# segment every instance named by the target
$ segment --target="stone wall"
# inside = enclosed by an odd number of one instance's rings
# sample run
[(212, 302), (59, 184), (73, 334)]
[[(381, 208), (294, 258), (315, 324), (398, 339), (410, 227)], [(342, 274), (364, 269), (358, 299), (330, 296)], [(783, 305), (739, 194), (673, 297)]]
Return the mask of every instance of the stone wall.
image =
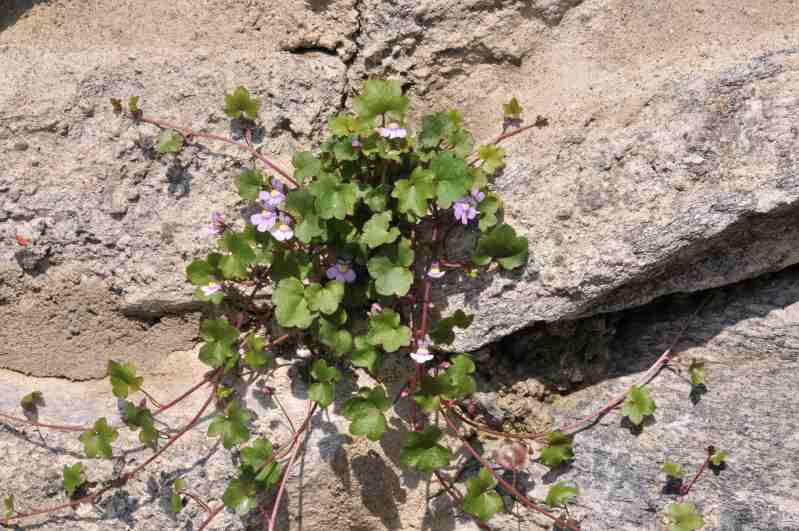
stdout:
[[(47, 386), (70, 407), (47, 404), (52, 420), (83, 422), (114, 406), (104, 382), (68, 383), (103, 378), (107, 359), (130, 360), (172, 391), (190, 385), (200, 368), (184, 371), (196, 341), (197, 309), (183, 280), (183, 267), (212, 243), (202, 232), (212, 209), (241, 218), (232, 180), (246, 161), (232, 148), (210, 143), (192, 146), (171, 163), (151, 155), (156, 129), (120, 121), (109, 109), (108, 97), (139, 94), (146, 112), (199, 129), (234, 134), (220, 108), (221, 94), (242, 83), (264, 99), (262, 149), (287, 165), (293, 150), (313, 146), (328, 116), (346, 107), (362, 79), (374, 75), (399, 78), (418, 103), (414, 113), (460, 106), (477, 138), (486, 141), (498, 133), (500, 104), (517, 95), (529, 117), (545, 116), (551, 125), (508, 141), (509, 164), (494, 186), (508, 201), (506, 217), (530, 239), (531, 262), (523, 273), (450, 281), (439, 308), (466, 307), (478, 317), (457, 346), (482, 351), (486, 376), (496, 369), (503, 378), (484, 378), (486, 406), (500, 416), (547, 425), (571, 412), (545, 406), (546, 397), (559, 392), (579, 411), (597, 404), (644, 367), (690, 310), (678, 299), (652, 303), (656, 297), (718, 288), (723, 301), (698, 317), (683, 346), (718, 363), (718, 382), (696, 406), (686, 403), (682, 381), (673, 373), (662, 374), (663, 418), (636, 439), (611, 419), (581, 438), (582, 452), (569, 474), (586, 485), (579, 512), (587, 529), (656, 529), (652, 507), (661, 508), (657, 458), (672, 450), (690, 460), (708, 439), (734, 450), (731, 473), (709, 480), (696, 495), (712, 521), (707, 529), (798, 529), (795, 470), (777, 465), (796, 451), (790, 393), (796, 383), (795, 292), (799, 211), (799, 29), (799, 10), (792, 0), (706, 0), (659, 2), (620, 0), (286, 0), (278, 3), (237, 0), (157, 2), (153, 0), (0, 0), (0, 319), (0, 409), (11, 409), (26, 388)], [(351, 441), (335, 409), (315, 440), (301, 484), (320, 486), (304, 494), (304, 508), (287, 508), (291, 529), (309, 528), (445, 530), (469, 526), (438, 497), (426, 505), (427, 482), (398, 472), (398, 438), (382, 447)], [(161, 529), (175, 527), (158, 507), (164, 476), (135, 487), (114, 511), (45, 524), (48, 529)], [(0, 428), (0, 449), (24, 463), (54, 458), (23, 486), (32, 498), (48, 495), (35, 490), (76, 450), (75, 443), (48, 434), (47, 442), (30, 448), (19, 439), (38, 435)], [(559, 374), (537, 372), (536, 353), (552, 349), (568, 360), (599, 352), (587, 366), (566, 362)], [(202, 493), (214, 497), (231, 468), (227, 451), (214, 455)], [(0, 490), (18, 474), (18, 466), (0, 466)], [(185, 448), (214, 451), (200, 433)], [(240, 529), (241, 521), (228, 514), (218, 528)], [(15, 243), (16, 234), (33, 241), (25, 250)], [(521, 375), (501, 365), (509, 355)], [(500, 528), (515, 529), (518, 523), (507, 517)], [(773, 392), (780, 407), (764, 409)], [(729, 410), (729, 404), (746, 404), (745, 411)], [(379, 468), (385, 481), (369, 475)]]

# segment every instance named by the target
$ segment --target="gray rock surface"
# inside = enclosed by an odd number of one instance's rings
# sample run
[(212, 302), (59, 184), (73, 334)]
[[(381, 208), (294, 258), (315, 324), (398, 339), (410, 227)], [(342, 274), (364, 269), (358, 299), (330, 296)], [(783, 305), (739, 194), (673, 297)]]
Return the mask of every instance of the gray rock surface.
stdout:
[[(530, 239), (531, 261), (522, 274), (486, 275), (487, 281), (458, 282), (448, 304), (475, 309), (475, 324), (460, 339), (464, 348), (486, 343), (538, 321), (557, 321), (643, 304), (662, 294), (707, 289), (783, 268), (799, 261), (799, 166), (795, 154), (799, 136), (794, 117), (799, 108), (799, 72), (796, 49), (761, 58), (713, 78), (669, 83), (662, 92), (642, 103), (623, 128), (587, 127), (572, 131), (535, 159), (515, 155), (493, 185), (506, 202), (506, 218)], [(530, 140), (521, 140), (512, 150), (518, 154)]]
[[(263, 149), (285, 162), (295, 148), (310, 146), (323, 129), (325, 118), (347, 104), (349, 91), (368, 75), (399, 76), (420, 101), (419, 112), (452, 104), (464, 108), (478, 138), (488, 139), (496, 129), (498, 105), (516, 93), (532, 117), (538, 112), (550, 117), (551, 127), (508, 142), (509, 166), (495, 185), (508, 200), (507, 215), (531, 240), (532, 261), (525, 274), (471, 282), (450, 278), (448, 308), (464, 306), (478, 313), (477, 324), (458, 344), (473, 349), (538, 321), (556, 321), (644, 303), (659, 294), (719, 286), (794, 263), (795, 170), (791, 116), (796, 107), (796, 65), (792, 50), (751, 59), (787, 47), (795, 11), (780, 0), (765, 8), (745, 2), (726, 10), (712, 3), (639, 8), (618, 0), (465, 2), (288, 2), (279, 10), (227, 1), (208, 6), (193, 3), (123, 2), (95, 11), (80, 3), (5, 1), (0, 36), (3, 82), (0, 90), (0, 309), (13, 323), (0, 334), (0, 365), (36, 374), (99, 377), (108, 356), (127, 357), (138, 362), (187, 347), (170, 326), (150, 327), (194, 311), (182, 273), (186, 263), (210, 246), (201, 231), (212, 209), (221, 209), (233, 220), (242, 216), (231, 181), (246, 160), (232, 148), (206, 143), (173, 157), (156, 158), (148, 149), (157, 133), (153, 127), (135, 128), (110, 114), (107, 98), (139, 93), (148, 112), (203, 130), (229, 133), (218, 96), (241, 82), (265, 99)], [(84, 279), (69, 291), (82, 294), (97, 283), (107, 291), (107, 312), (75, 329), (74, 318), (58, 298), (64, 276)], [(11, 346), (29, 321), (42, 323), (41, 334), (56, 338), (81, 336), (75, 344), (89, 359), (81, 373), (53, 358), (51, 346), (36, 348), (39, 332), (24, 339), (25, 354)], [(123, 349), (109, 352), (102, 334), (124, 322), (153, 336), (137, 354)], [(23, 250), (13, 240), (19, 234), (33, 241)], [(644, 35), (663, 48), (659, 55), (650, 44), (638, 45)], [(461, 27), (475, 28), (467, 39)]]

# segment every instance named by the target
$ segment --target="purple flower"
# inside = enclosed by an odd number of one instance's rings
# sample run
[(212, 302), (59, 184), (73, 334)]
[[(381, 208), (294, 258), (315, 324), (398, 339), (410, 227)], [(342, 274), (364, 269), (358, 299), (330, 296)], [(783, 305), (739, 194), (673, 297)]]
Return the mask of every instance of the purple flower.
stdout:
[(362, 143), (356, 138), (351, 141), (351, 146), (355, 149), (359, 149), (362, 147)]
[(485, 199), (485, 194), (477, 188), (471, 190), (470, 195), (461, 198), (455, 202), (453, 207), (455, 218), (463, 224), (465, 225), (476, 217), (478, 212), (477, 207), (478, 204)]
[(284, 191), (284, 186), (282, 182), (276, 179), (272, 179), (272, 189), (269, 191), (263, 191), (259, 193), (259, 200), (268, 208), (275, 208), (284, 202), (286, 197)]
[(382, 127), (378, 129), (379, 134), (385, 138), (391, 139), (404, 138), (406, 137), (407, 133), (406, 129), (402, 128), (399, 123), (393, 122), (390, 122), (387, 127)]
[(211, 283), (211, 284), (201, 287), (201, 290), (206, 297), (209, 297), (218, 291), (222, 290), (222, 285), (217, 283)]
[(343, 283), (351, 283), (355, 281), (356, 275), (350, 264), (344, 261), (338, 261), (336, 264), (327, 269), (326, 275), (329, 279), (336, 280)]
[(424, 339), (417, 339), (416, 350), (409, 355), (417, 363), (422, 364), (427, 362), (435, 357), (429, 352), (429, 347), (432, 343), (428, 335)]
[(261, 213), (252, 215), (250, 219), (251, 223), (256, 226), (257, 230), (260, 232), (266, 232), (273, 228), (277, 219), (277, 215), (272, 210), (263, 210)]
[(474, 219), (477, 215), (477, 210), (471, 197), (464, 197), (455, 202), (453, 207), (456, 220), (460, 221), (462, 224), (467, 225), (470, 220)]
[(207, 232), (212, 235), (218, 235), (223, 233), (225, 228), (225, 224), (222, 215), (217, 211), (213, 211), (211, 215), (211, 223), (207, 227)]
[(445, 271), (441, 270), (439, 261), (433, 261), (427, 275), (429, 277), (435, 279), (441, 278), (445, 275)]
[(286, 241), (291, 239), (294, 234), (291, 225), (291, 220), (285, 215), (281, 214), (278, 221), (274, 225), (270, 232), (271, 232), (272, 236), (279, 241)]

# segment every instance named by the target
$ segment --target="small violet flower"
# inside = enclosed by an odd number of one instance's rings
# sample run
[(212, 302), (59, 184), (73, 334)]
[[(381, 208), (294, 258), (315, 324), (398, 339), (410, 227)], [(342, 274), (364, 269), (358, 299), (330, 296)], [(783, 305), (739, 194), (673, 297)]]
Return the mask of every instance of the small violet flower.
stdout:
[(291, 239), (294, 234), (291, 225), (291, 220), (285, 215), (281, 214), (278, 221), (274, 225), (270, 231), (273, 237), (279, 241), (286, 241)]
[(386, 127), (382, 127), (378, 129), (380, 135), (385, 138), (392, 139), (405, 138), (407, 134), (406, 129), (402, 128), (399, 123), (392, 122)]
[(437, 261), (433, 261), (427, 275), (429, 277), (435, 279), (440, 279), (445, 275), (445, 271), (440, 268), (440, 263)]
[(217, 211), (213, 211), (211, 215), (211, 223), (207, 227), (207, 232), (212, 235), (218, 235), (223, 233), (225, 228), (225, 224), (222, 215)]
[(252, 215), (250, 219), (251, 223), (256, 226), (257, 230), (260, 232), (266, 232), (273, 228), (277, 219), (275, 212), (268, 210), (263, 210), (261, 213)]
[(477, 188), (473, 188), (470, 195), (461, 198), (455, 202), (453, 207), (455, 218), (463, 224), (467, 224), (476, 217), (478, 212), (477, 207), (478, 204), (485, 199), (485, 194)]
[(276, 179), (272, 179), (272, 189), (269, 191), (262, 191), (259, 195), (259, 200), (268, 208), (275, 208), (284, 202), (286, 197), (284, 191), (284, 186), (282, 182)]
[(355, 281), (356, 275), (350, 264), (344, 261), (338, 261), (336, 264), (327, 269), (326, 274), (328, 279), (336, 280), (343, 283), (351, 283)]
[(428, 335), (424, 339), (417, 340), (417, 347), (416, 351), (412, 352), (409, 356), (417, 363), (422, 364), (427, 362), (433, 359), (435, 357), (429, 352), (429, 347), (432, 343)]
[(201, 290), (206, 297), (208, 297), (221, 290), (222, 290), (222, 285), (217, 283), (212, 283), (208, 285), (201, 287)]
[(352, 148), (356, 149), (360, 149), (362, 147), (362, 143), (359, 141), (360, 140), (356, 138), (352, 140), (351, 143)]

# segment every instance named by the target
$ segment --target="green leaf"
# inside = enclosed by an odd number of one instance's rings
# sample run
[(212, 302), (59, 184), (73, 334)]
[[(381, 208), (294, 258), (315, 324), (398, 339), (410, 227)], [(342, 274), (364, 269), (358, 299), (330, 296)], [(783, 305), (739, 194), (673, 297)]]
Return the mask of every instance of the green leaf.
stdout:
[(98, 455), (110, 459), (112, 458), (113, 454), (111, 443), (117, 439), (119, 431), (109, 426), (105, 417), (102, 417), (95, 422), (92, 430), (83, 433), (78, 439), (83, 443), (86, 455), (91, 458), (96, 458)]
[(399, 314), (393, 310), (389, 309), (384, 309), (383, 311), (370, 316), (368, 327), (367, 340), (374, 346), (381, 346), (387, 352), (395, 352), (400, 348), (411, 345), (411, 331), (409, 327), (400, 324), (401, 318)]
[(486, 198), (478, 205), (478, 210), (480, 215), (479, 222), (479, 228), (481, 232), (485, 232), (490, 228), (496, 225), (498, 221), (497, 215), (496, 215), (501, 205), (501, 202), (498, 197), (493, 194), (486, 194)]
[(246, 277), (248, 273), (248, 267), (256, 262), (256, 256), (247, 238), (242, 234), (229, 231), (224, 234), (220, 241), (220, 246), (231, 253), (220, 258), (220, 270), (226, 279), (238, 279)]
[(506, 104), (502, 104), (504, 116), (508, 118), (517, 119), (522, 115), (523, 109), (519, 103), (516, 97), (512, 97), (510, 101)]
[(217, 437), (221, 436), (223, 445), (227, 450), (236, 445), (244, 443), (250, 438), (250, 432), (248, 426), (251, 416), (249, 412), (237, 401), (233, 401), (225, 408), (224, 413), (217, 416), (212, 422), (209, 427), (208, 432), (208, 437)]
[(422, 119), (422, 128), (419, 137), (419, 143), (421, 147), (430, 148), (437, 147), (441, 141), (448, 137), (458, 126), (453, 121), (453, 116), (447, 112), (439, 112), (434, 114), (426, 116)]
[(375, 214), (364, 224), (363, 230), (362, 241), (371, 249), (394, 242), (400, 235), (400, 230), (396, 227), (390, 227), (390, 223), (392, 218), (392, 214), (389, 210), (381, 213)]
[(345, 114), (339, 114), (328, 118), (328, 127), (331, 133), (336, 136), (347, 136), (355, 130), (355, 119), (353, 116)]
[(229, 324), (226, 319), (209, 320), (202, 321), (200, 328), (200, 335), (203, 340), (209, 342), (215, 342), (231, 344), (238, 340), (239, 336), (239, 330)]
[(317, 283), (313, 283), (305, 288), (305, 296), (307, 299), (310, 310), (316, 312), (320, 312), (326, 315), (333, 314), (338, 308), (343, 298), (345, 290), (344, 284), (335, 280), (329, 282), (323, 286)]
[(459, 309), (451, 316), (440, 320), (430, 332), (430, 337), (436, 344), (447, 345), (451, 344), (455, 338), (454, 328), (465, 329), (469, 327), (473, 321), (474, 316), (466, 313)]
[(385, 391), (382, 387), (376, 387), (372, 389), (364, 388), (360, 389), (358, 395), (345, 403), (342, 409), (342, 415), (351, 420), (350, 433), (356, 436), (365, 436), (373, 441), (378, 441), (386, 430), (386, 420), (383, 412), (391, 407), (391, 403), (386, 396)]
[(132, 363), (119, 364), (109, 359), (108, 366), (108, 373), (112, 386), (113, 394), (119, 398), (127, 398), (129, 393), (139, 391), (144, 380), (144, 378), (136, 375), (136, 370)]
[(170, 497), (170, 509), (173, 514), (177, 514), (183, 509), (184, 505), (182, 497), (178, 493), (173, 492)]
[(128, 108), (130, 113), (135, 115), (139, 113), (141, 109), (139, 107), (139, 100), (140, 100), (139, 96), (131, 96), (128, 100)]
[(710, 457), (710, 462), (713, 466), (717, 467), (722, 465), (726, 460), (729, 457), (729, 453), (725, 451), (717, 451)]
[(63, 487), (68, 497), (71, 497), (75, 494), (76, 490), (86, 483), (86, 478), (82, 463), (77, 463), (70, 466), (65, 465), (63, 468)]
[(453, 400), (460, 400), (475, 392), (477, 387), (475, 379), (471, 376), (476, 370), (475, 364), (467, 354), (461, 354), (452, 358), (450, 367), (445, 371), (444, 376), (448, 381), (448, 388), (445, 393), (446, 398)]
[(558, 482), (551, 486), (546, 497), (545, 502), (549, 507), (564, 507), (568, 504), (573, 502), (579, 494), (579, 489), (575, 486), (571, 486), (563, 482)]
[(259, 194), (263, 188), (264, 179), (263, 175), (259, 170), (247, 169), (242, 172), (238, 177), (238, 188), (239, 194), (243, 199), (250, 200), (254, 200), (258, 199)]
[(199, 359), (204, 363), (214, 368), (225, 366), (231, 361), (237, 360), (239, 355), (237, 350), (234, 344), (238, 341), (239, 335), (239, 331), (225, 320), (206, 320), (201, 322), (200, 331), (201, 338), (206, 342), (201, 349), (199, 355)]
[(489, 175), (493, 175), (497, 170), (506, 165), (504, 160), (506, 153), (506, 151), (492, 144), (490, 145), (481, 146), (478, 152), (479, 156), (482, 161), (482, 169)]
[(173, 129), (168, 129), (161, 133), (158, 140), (157, 150), (160, 154), (173, 153), (177, 153), (182, 149), (184, 140), (182, 136), (178, 132)]
[(453, 202), (454, 202), (467, 194), (473, 185), (473, 178), (465, 161), (451, 153), (445, 152), (437, 156), (431, 163), (430, 168), (437, 178), (437, 191), (438, 203), (441, 208), (450, 208)]
[(382, 358), (379, 352), (369, 341), (367, 337), (363, 336), (355, 337), (354, 343), (355, 348), (351, 355), (352, 365), (365, 368), (372, 374), (376, 373), (382, 365)]
[(696, 386), (701, 385), (705, 385), (706, 381), (706, 375), (705, 362), (693, 359), (692, 360), (689, 367), (689, 371), (692, 385)]
[(296, 278), (288, 278), (280, 281), (274, 292), (272, 299), (276, 307), (275, 314), (278, 322), (281, 326), (288, 327), (294, 327), (305, 329), (309, 327), (313, 321), (313, 317), (309, 309), (308, 301), (305, 297), (305, 289), (301, 281)]
[(234, 119), (244, 116), (250, 120), (256, 120), (261, 104), (259, 99), (251, 97), (249, 92), (244, 86), (239, 86), (234, 90), (232, 94), (225, 95), (225, 104), (224, 111), (227, 116)]
[(697, 513), (696, 506), (692, 503), (687, 502), (685, 503), (673, 503), (668, 506), (667, 510), (667, 514), (669, 521), (669, 526), (668, 531), (694, 531), (702, 528), (705, 524), (704, 519)]
[(356, 160), (359, 156), (359, 152), (352, 144), (352, 140), (358, 137), (354, 137), (350, 138), (346, 138), (339, 142), (336, 142), (333, 147), (333, 153), (335, 157), (339, 162)]
[(572, 446), (574, 437), (573, 435), (567, 435), (559, 431), (555, 431), (548, 434), (548, 446), (541, 451), (540, 460), (542, 463), (550, 467), (555, 467), (574, 458), (574, 454)]
[(218, 281), (221, 274), (219, 270), (219, 265), (222, 255), (215, 253), (208, 254), (207, 260), (194, 260), (186, 269), (186, 276), (190, 283), (197, 286), (206, 286), (211, 283)]
[(364, 202), (373, 213), (381, 212), (386, 210), (388, 206), (388, 192), (389, 188), (388, 185), (382, 184), (380, 186), (374, 187), (368, 185), (363, 188), (363, 198)]
[(527, 238), (517, 236), (515, 230), (507, 224), (501, 224), (491, 229), (480, 237), (473, 255), (473, 261), (476, 265), (483, 266), (488, 264), (492, 259), (496, 259), (500, 266), (507, 270), (512, 270), (527, 263), (529, 255), (528, 242)]
[(33, 391), (27, 394), (22, 398), (20, 402), (20, 406), (24, 409), (30, 411), (35, 410), (38, 405), (42, 405), (44, 402), (43, 394), (39, 391)]
[(367, 265), (370, 276), (375, 280), (375, 286), (378, 293), (386, 296), (395, 295), (402, 296), (408, 293), (413, 282), (413, 275), (408, 268), (413, 262), (414, 253), (408, 240), (402, 239), (397, 245), (381, 250), (381, 254), (370, 259)]
[(312, 377), (317, 381), (327, 383), (335, 383), (341, 380), (341, 373), (336, 367), (328, 366), (327, 362), (321, 358), (312, 363), (311, 372)]
[(441, 404), (441, 397), (444, 396), (451, 387), (451, 380), (444, 374), (440, 374), (434, 377), (427, 375), (423, 376), (421, 382), (420, 389), (413, 397), (415, 402), (427, 413), (431, 413), (437, 410)]
[(463, 510), (475, 516), (481, 521), (486, 522), (503, 508), (503, 503), (501, 498), (495, 489), (496, 481), (492, 474), (485, 468), (481, 468), (480, 472), (468, 480), (467, 485), (467, 493), (464, 497), (463, 502)]
[(425, 217), (428, 213), (429, 205), (428, 200), (432, 199), (436, 197), (435, 175), (432, 171), (417, 167), (413, 172), (409, 179), (403, 179), (396, 182), (393, 190), (391, 196), (398, 199), (398, 210), (402, 213), (406, 213), (410, 212), (419, 217)]
[(266, 343), (265, 339), (250, 333), (246, 339), (245, 344), (244, 363), (253, 369), (258, 370), (266, 367), (271, 364), (272, 358), (265, 352)]
[(4, 518), (9, 519), (13, 516), (15, 512), (14, 507), (14, 495), (9, 495), (3, 499), (4, 511)]
[(110, 102), (112, 106), (113, 112), (116, 114), (120, 114), (123, 110), (122, 103), (120, 99), (116, 98), (110, 98)]
[(310, 400), (317, 402), (324, 410), (331, 404), (333, 403), (335, 396), (335, 386), (331, 383), (318, 382), (310, 385), (308, 393)]
[(304, 243), (309, 243), (314, 238), (319, 237), (324, 235), (324, 227), (315, 209), (315, 198), (307, 189), (298, 189), (288, 191), (284, 205), (285, 210), (294, 216), (298, 223), (295, 224), (294, 231), (298, 240)]
[(401, 85), (398, 81), (380, 80), (366, 80), (364, 84), (363, 90), (361, 95), (353, 98), (353, 108), (361, 118), (371, 118), (386, 113), (388, 113), (398, 118), (402, 118), (406, 111), (408, 104), (408, 99), (402, 95), (402, 90)]
[(341, 373), (337, 368), (328, 366), (326, 361), (322, 359), (318, 359), (313, 364), (311, 368), (311, 375), (318, 382), (313, 384), (309, 388), (309, 398), (319, 404), (322, 408), (326, 408), (334, 401), (334, 384), (341, 380)]
[(670, 477), (679, 479), (684, 477), (684, 472), (682, 466), (676, 463), (670, 461), (666, 461), (662, 466), (662, 470), (666, 475)]
[(281, 465), (273, 459), (273, 448), (271, 442), (262, 438), (255, 440), (252, 446), (247, 448), (242, 449), (241, 454), (242, 463), (246, 466), (250, 468), (261, 488), (269, 488), (277, 484), (281, 476)]
[(299, 151), (294, 154), (292, 161), (294, 168), (294, 176), (298, 181), (302, 182), (307, 178), (317, 177), (321, 171), (321, 161), (310, 152), (308, 151)]
[(443, 434), (436, 426), (430, 425), (420, 432), (409, 432), (404, 445), (400, 453), (400, 461), (403, 465), (412, 467), (424, 473), (428, 473), (441, 468), (448, 466), (452, 455), (451, 450), (437, 443)]
[(656, 407), (655, 403), (651, 398), (648, 390), (644, 387), (632, 386), (627, 395), (621, 411), (622, 415), (628, 417), (631, 422), (636, 425), (640, 425), (643, 421), (644, 417), (652, 415), (655, 411)]
[(223, 501), (226, 507), (234, 511), (240, 515), (245, 515), (257, 507), (257, 486), (255, 481), (241, 478), (234, 478), (228, 485), (223, 495)]
[[(473, 136), (469, 132), (462, 129), (455, 129), (447, 138), (447, 139), (455, 155), (461, 158), (465, 158), (469, 156), (473, 149), (475, 144)], [(450, 111), (451, 114), (454, 111)]]
[(158, 437), (158, 431), (155, 429), (153, 416), (149, 408), (136, 406), (135, 404), (126, 401), (124, 407), (123, 422), (129, 427), (135, 431), (140, 428), (139, 435), (139, 440), (146, 446), (155, 449)]
[(337, 355), (344, 355), (351, 351), (353, 342), (351, 333), (346, 330), (338, 328), (335, 323), (327, 319), (319, 318), (319, 338), (322, 344), (328, 347)]
[(342, 183), (334, 176), (325, 174), (321, 176), (309, 185), (308, 188), (315, 198), (315, 208), (322, 219), (329, 219), (333, 218), (342, 220), (349, 215), (353, 215), (358, 196), (358, 189), (356, 185), (351, 183)]

